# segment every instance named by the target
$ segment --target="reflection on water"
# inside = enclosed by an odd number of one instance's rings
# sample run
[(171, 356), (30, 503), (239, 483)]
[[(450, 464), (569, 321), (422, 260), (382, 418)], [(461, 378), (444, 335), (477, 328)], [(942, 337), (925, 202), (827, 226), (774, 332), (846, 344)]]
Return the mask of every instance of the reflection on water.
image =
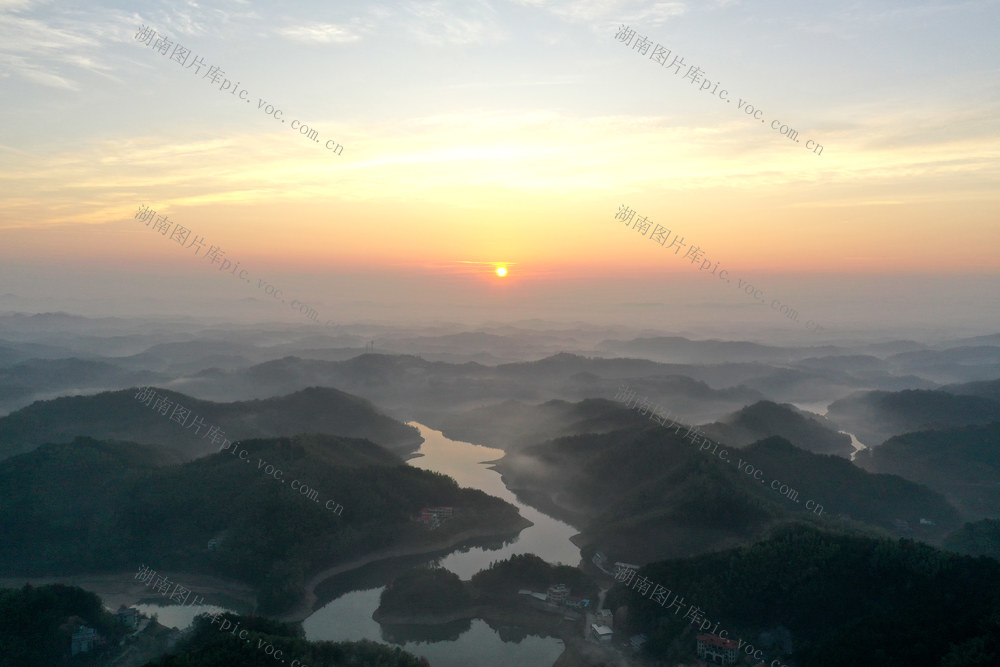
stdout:
[(580, 559), (580, 551), (569, 539), (578, 532), (572, 527), (518, 501), (516, 497), (503, 483), (499, 474), (481, 462), (498, 460), (505, 454), (502, 450), (450, 440), (440, 433), (415, 422), (409, 424), (417, 427), (425, 440), (419, 451), (423, 456), (410, 460), (409, 465), (446, 474), (454, 478), (460, 486), (480, 489), (489, 494), (500, 498), (518, 507), (519, 513), (535, 525), (522, 531), (513, 542), (502, 548), (490, 550), (479, 548), (464, 549), (453, 553), (440, 561), (442, 566), (467, 580), (476, 572), (489, 566), (490, 562), (507, 558), (512, 554), (533, 553), (550, 562), (577, 566)]
[(380, 625), (370, 617), (378, 606), (381, 593), (384, 587), (370, 589), (350, 592), (342, 595), (315, 612), (302, 623), (307, 638), (311, 640), (355, 641), (365, 639), (382, 641)]
[(521, 629), (502, 626), (494, 628), (478, 618), (433, 626), (397, 625), (382, 627), (371, 618), (386, 582), (402, 570), (420, 563), (436, 562), (467, 580), (476, 572), (489, 566), (490, 562), (504, 559), (513, 554), (534, 553), (548, 561), (576, 565), (580, 559), (579, 551), (568, 539), (578, 532), (568, 525), (520, 503), (503, 484), (499, 474), (482, 463), (502, 458), (502, 450), (454, 441), (418, 423), (412, 422), (425, 440), (418, 453), (423, 455), (408, 462), (413, 466), (450, 475), (463, 487), (476, 488), (511, 503), (534, 525), (522, 531), (515, 539), (459, 549), (434, 558), (417, 557), (373, 565), (326, 582), (320, 591), (323, 598), (337, 596), (302, 622), (308, 639), (341, 641), (366, 639), (395, 644), (416, 655), (427, 658), (435, 667), (464, 667), (468, 665), (504, 667), (511, 665), (549, 666), (553, 664), (564, 649), (558, 638), (533, 636)]
[(467, 667), (471, 665), (478, 667), (508, 667), (513, 666), (546, 667), (553, 664), (562, 652), (564, 644), (558, 639), (529, 636), (516, 643), (502, 642), (496, 632), (480, 619), (470, 621), (471, 628), (456, 641), (438, 641), (434, 643), (408, 643), (401, 645), (404, 650), (425, 658), (435, 667)]
[(417, 643), (432, 643), (444, 641), (455, 641), (471, 629), (471, 619), (461, 619), (455, 621), (433, 625), (389, 624), (382, 624), (382, 637), (386, 642), (403, 645), (408, 642)]

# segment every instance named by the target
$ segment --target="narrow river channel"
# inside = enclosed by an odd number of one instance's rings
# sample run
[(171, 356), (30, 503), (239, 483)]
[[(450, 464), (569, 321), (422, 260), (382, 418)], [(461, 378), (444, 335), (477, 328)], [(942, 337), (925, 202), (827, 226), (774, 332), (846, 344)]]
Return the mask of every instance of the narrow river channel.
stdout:
[[(428, 659), (433, 667), (465, 667), (469, 665), (505, 667), (512, 665), (550, 667), (563, 650), (563, 643), (558, 638), (527, 636), (513, 628), (494, 629), (481, 620), (436, 626), (399, 626), (383, 628), (371, 618), (385, 584), (403, 568), (431, 561), (425, 558), (387, 564), (377, 564), (338, 578), (334, 583), (335, 597), (302, 622), (308, 639), (341, 641), (366, 639), (398, 645), (410, 652)], [(408, 462), (413, 466), (449, 475), (463, 487), (476, 488), (511, 503), (534, 525), (522, 531), (514, 541), (491, 548), (474, 547), (455, 551), (433, 560), (465, 579), (496, 561), (514, 554), (533, 553), (550, 562), (577, 565), (580, 559), (579, 549), (568, 540), (578, 532), (570, 526), (521, 503), (502, 483), (499, 473), (489, 469), (487, 462), (503, 457), (503, 450), (448, 439), (441, 433), (416, 422), (411, 422), (425, 440), (416, 457)]]

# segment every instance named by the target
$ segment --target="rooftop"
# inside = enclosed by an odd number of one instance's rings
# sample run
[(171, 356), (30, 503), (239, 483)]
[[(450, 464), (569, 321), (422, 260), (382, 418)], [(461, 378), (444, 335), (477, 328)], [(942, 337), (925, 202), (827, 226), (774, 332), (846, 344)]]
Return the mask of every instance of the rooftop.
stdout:
[(739, 645), (737, 641), (730, 639), (725, 639), (712, 634), (699, 634), (697, 637), (697, 641), (713, 646), (724, 649), (731, 649), (735, 650), (739, 648)]

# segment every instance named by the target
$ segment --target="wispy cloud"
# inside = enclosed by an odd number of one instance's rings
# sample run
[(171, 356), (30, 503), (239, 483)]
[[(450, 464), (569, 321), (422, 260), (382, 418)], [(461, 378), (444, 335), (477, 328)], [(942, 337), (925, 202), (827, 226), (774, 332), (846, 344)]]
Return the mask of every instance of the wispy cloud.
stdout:
[(18, 10), (31, 8), (29, 3), (24, 3), (7, 12), (0, 13), (0, 73), (4, 76), (16, 76), (45, 86), (67, 90), (79, 90), (80, 86), (75, 77), (79, 74), (78, 69), (108, 71), (110, 66), (100, 63), (95, 55), (101, 48), (100, 42), (85, 23), (60, 18), (44, 20), (27, 17), (14, 13)]
[(646, 3), (633, 0), (516, 0), (519, 4), (544, 9), (561, 18), (569, 21), (596, 24), (603, 29), (610, 22), (640, 23), (644, 26), (654, 27), (662, 25), (687, 12), (687, 6), (685, 2), (674, 1)]
[[(935, 189), (934, 180), (963, 176), (963, 193), (986, 192), (996, 180), (997, 143), (969, 137), (930, 145), (894, 141), (893, 128), (902, 122), (899, 117), (873, 119), (863, 129), (822, 129), (829, 146), (838, 147), (804, 175), (802, 153), (764, 133), (748, 143), (749, 128), (743, 119), (705, 128), (662, 115), (577, 117), (549, 111), (514, 114), (478, 112), (435, 115), (362, 127), (325, 123), (324, 131), (351, 138), (352, 162), (332, 163), (321, 149), (314, 154), (284, 132), (201, 137), (193, 129), (180, 136), (137, 136), (92, 143), (73, 150), (26, 159), (0, 151), (0, 190), (43, 203), (19, 211), (17, 226), (59, 223), (99, 224), (118, 219), (138, 201), (167, 197), (174, 205), (250, 205), (269, 202), (378, 201), (392, 199), (472, 205), (486, 188), (505, 193), (624, 193), (669, 187), (688, 192), (721, 187), (746, 190), (823, 183), (826, 188), (851, 185), (886, 188), (893, 196), (863, 194), (860, 199), (890, 200), (918, 184), (924, 194), (948, 192), (947, 182)], [(0, 198), (0, 207), (11, 212), (12, 198)], [(2, 169), (7, 160), (18, 162), (18, 169)], [(719, 155), (735, 158), (720, 163)]]
[(505, 33), (492, 8), (488, 3), (480, 1), (458, 3), (436, 0), (432, 2), (407, 2), (404, 6), (404, 11), (413, 19), (409, 22), (409, 30), (420, 42), (430, 45), (463, 45), (486, 42), (493, 43), (500, 41)]
[(329, 43), (344, 44), (357, 42), (362, 40), (364, 36), (369, 30), (361, 26), (359, 21), (355, 20), (349, 24), (316, 23), (305, 25), (285, 27), (277, 30), (278, 34), (294, 41), (310, 43)]

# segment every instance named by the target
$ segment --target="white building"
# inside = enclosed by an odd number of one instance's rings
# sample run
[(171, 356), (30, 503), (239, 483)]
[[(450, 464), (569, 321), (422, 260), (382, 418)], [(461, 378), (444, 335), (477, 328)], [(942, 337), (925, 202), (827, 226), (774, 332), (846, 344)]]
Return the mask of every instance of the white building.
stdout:
[(604, 625), (595, 623), (591, 625), (591, 638), (601, 643), (610, 643), (613, 637), (613, 633), (612, 629)]
[(547, 601), (553, 604), (564, 604), (571, 590), (564, 584), (556, 584), (548, 588), (546, 593)]

